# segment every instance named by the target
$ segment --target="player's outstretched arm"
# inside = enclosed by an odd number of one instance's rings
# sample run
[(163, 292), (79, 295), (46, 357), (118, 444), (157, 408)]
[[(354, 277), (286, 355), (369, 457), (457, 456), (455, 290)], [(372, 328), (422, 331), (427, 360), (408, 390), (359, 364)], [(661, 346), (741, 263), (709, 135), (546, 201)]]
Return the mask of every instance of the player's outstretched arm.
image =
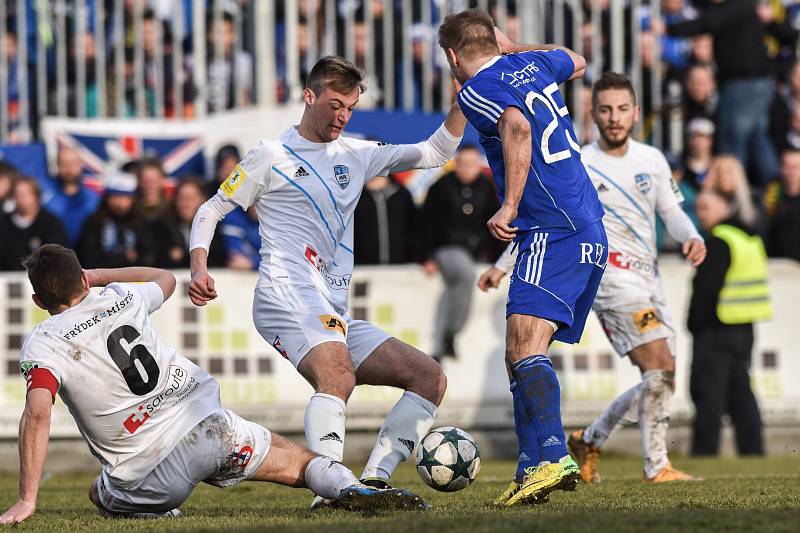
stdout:
[(102, 269), (93, 269), (85, 271), (90, 287), (103, 287), (111, 283), (120, 282), (131, 282), (136, 283), (151, 282), (155, 283), (160, 287), (163, 294), (163, 300), (166, 301), (172, 294), (176, 286), (176, 280), (173, 274), (166, 270), (149, 267), (123, 267), (125, 268)]
[(466, 120), (456, 98), (443, 124), (426, 140), (416, 144), (384, 145), (373, 151), (372, 160), (367, 170), (367, 176), (385, 176), (389, 173), (413, 169), (435, 168), (446, 164), (454, 154), (461, 141), (466, 124)]
[(47, 451), (50, 427), (50, 421), (53, 398), (49, 390), (42, 388), (34, 388), (28, 392), (24, 411), (20, 422), (19, 437), (20, 472), (19, 495), (18, 501), (0, 517), (0, 524), (12, 524), (21, 522), (30, 517), (35, 511), (38, 492)]
[(572, 60), (574, 65), (574, 71), (569, 80), (583, 77), (585, 72), (586, 62), (585, 58), (581, 55), (564, 46), (552, 44), (519, 44), (512, 41), (499, 29), (495, 27), (495, 35), (502, 54), (515, 53), (530, 51), (563, 50), (567, 53)]
[[(457, 97), (455, 98), (447, 115), (443, 124), (447, 130), (452, 136), (460, 139), (463, 135), (467, 120), (460, 108)], [(457, 81), (453, 81), (456, 87), (456, 94), (460, 89), (460, 85)]]
[(217, 297), (213, 279), (208, 272), (207, 266), (208, 252), (217, 224), (229, 213), (237, 207), (236, 203), (223, 197), (219, 192), (200, 207), (194, 217), (190, 237), (190, 264), (192, 279), (188, 291), (189, 298), (196, 306), (203, 306)]

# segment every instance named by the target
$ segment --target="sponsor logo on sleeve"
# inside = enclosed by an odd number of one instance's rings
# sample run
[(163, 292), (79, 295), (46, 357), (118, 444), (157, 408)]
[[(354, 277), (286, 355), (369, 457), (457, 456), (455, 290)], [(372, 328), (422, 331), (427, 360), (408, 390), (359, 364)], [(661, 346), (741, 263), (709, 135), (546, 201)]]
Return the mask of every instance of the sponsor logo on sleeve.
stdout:
[(232, 197), (247, 177), (247, 173), (237, 164), (226, 180), (221, 184), (220, 189), (227, 197)]
[(639, 333), (643, 333), (657, 329), (662, 325), (657, 316), (655, 308), (650, 307), (633, 313), (634, 320), (639, 331)]
[(323, 325), (324, 329), (328, 330), (339, 331), (345, 338), (347, 334), (346, 329), (346, 324), (339, 317), (332, 315), (320, 315), (319, 318)]
[(20, 363), (20, 370), (24, 378), (27, 380), (30, 378), (30, 374), (32, 370), (39, 367), (37, 363), (32, 362), (28, 361), (23, 361), (25, 362)]

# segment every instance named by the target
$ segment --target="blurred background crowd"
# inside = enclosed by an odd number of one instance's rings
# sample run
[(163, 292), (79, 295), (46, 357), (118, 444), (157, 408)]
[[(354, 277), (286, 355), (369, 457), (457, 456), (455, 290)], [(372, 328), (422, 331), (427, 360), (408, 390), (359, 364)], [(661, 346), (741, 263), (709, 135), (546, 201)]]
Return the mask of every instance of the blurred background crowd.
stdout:
[[(279, 106), (299, 101), (305, 75), (318, 57), (332, 52), (346, 56), (367, 71), (368, 90), (360, 104), (361, 108), (433, 113), (446, 109), (452, 97), (447, 67), (435, 41), (438, 22), (446, 12), (469, 7), (485, 7), (514, 41), (564, 43), (587, 57), (586, 79), (567, 85), (565, 91), (583, 143), (597, 137), (589, 115), (591, 82), (604, 70), (626, 71), (634, 81), (644, 113), (636, 137), (664, 149), (686, 201), (683, 207), (694, 218), (694, 196), (712, 188), (732, 201), (739, 219), (764, 237), (770, 256), (800, 259), (800, 63), (797, 59), (800, 1), (791, 0), (482, 0), (278, 0), (272, 2), (249, 0), (53, 0), (11, 0), (0, 5), (0, 144), (5, 146), (40, 141), (44, 117), (173, 119), (199, 117), (252, 106)], [(204, 175), (168, 175), (157, 154), (145, 154), (88, 181), (79, 152), (68, 146), (56, 147), (49, 177), (28, 177), (0, 156), (0, 270), (20, 269), (20, 258), (44, 242), (72, 245), (86, 267), (115, 267), (138, 264), (172, 268), (188, 267), (188, 236), (194, 212), (215, 190), (247, 149), (232, 140), (215, 152)], [(484, 224), (496, 209), (490, 178), (479, 148), (464, 146), (423, 200), (414, 201), (401, 176), (378, 177), (367, 185), (356, 213), (356, 262), (360, 264), (419, 263), (434, 272), (437, 252), (458, 245), (474, 261), (493, 261), (501, 250), (488, 239)], [(236, 211), (220, 225), (209, 256), (209, 266), (257, 269), (259, 238), (255, 214)], [(678, 249), (665, 235), (659, 238), (662, 251)]]

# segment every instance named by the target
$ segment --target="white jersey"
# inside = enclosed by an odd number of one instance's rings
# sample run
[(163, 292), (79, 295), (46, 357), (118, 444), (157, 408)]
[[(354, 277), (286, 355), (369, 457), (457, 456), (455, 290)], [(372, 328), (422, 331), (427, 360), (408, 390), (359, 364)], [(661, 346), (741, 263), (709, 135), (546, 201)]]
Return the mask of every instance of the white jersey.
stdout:
[(161, 462), (188, 431), (221, 407), (217, 382), (199, 367), (160, 342), (148, 316), (163, 304), (163, 293), (156, 283), (132, 284), (112, 283), (97, 293), (91, 293), (79, 304), (40, 323), (26, 338), (21, 353), (21, 369), (26, 378), (34, 368), (46, 368), (58, 381), (58, 393), (68, 408), (91, 451), (101, 462), (106, 473), (123, 486), (141, 480)]
[(584, 146), (581, 152), (581, 158), (596, 189), (605, 212), (603, 220), (608, 238), (609, 250), (608, 265), (596, 301), (600, 305), (607, 299), (619, 300), (620, 290), (637, 290), (648, 294), (659, 289), (656, 238), (656, 211), (661, 213), (683, 202), (683, 196), (674, 180), (667, 162), (660, 150), (630, 139), (626, 155), (619, 157), (604, 153), (597, 142)]
[(254, 147), (221, 186), (218, 194), (246, 209), (254, 204), (258, 214), (260, 235), (262, 242), (259, 287), (273, 287), (283, 285), (312, 285), (318, 288), (339, 313), (346, 312), (349, 286), (353, 265), (353, 214), (366, 180), (378, 175), (386, 175), (393, 169), (441, 165), (443, 161), (431, 161), (426, 164), (423, 152), (418, 145), (389, 145), (345, 137), (326, 143), (314, 143), (300, 136), (296, 127), (291, 127), (277, 140), (263, 140)]

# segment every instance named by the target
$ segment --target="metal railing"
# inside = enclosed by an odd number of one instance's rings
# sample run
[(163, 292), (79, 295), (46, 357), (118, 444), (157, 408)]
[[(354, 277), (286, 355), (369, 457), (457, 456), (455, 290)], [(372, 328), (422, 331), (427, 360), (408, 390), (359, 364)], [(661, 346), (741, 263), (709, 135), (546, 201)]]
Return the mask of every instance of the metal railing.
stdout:
[[(662, 80), (660, 67), (650, 68), (647, 88), (640, 51), (643, 16), (659, 18), (660, 0), (609, 0), (605, 11), (599, 1), (569, 0), (279, 0), (6, 0), (0, 6), (0, 53), (0, 142), (27, 142), (39, 136), (38, 124), (44, 116), (193, 118), (251, 105), (270, 106), (301, 99), (304, 78), (317, 58), (331, 53), (345, 56), (367, 71), (368, 88), (362, 105), (408, 111), (444, 111), (450, 106), (452, 90), (446, 60), (436, 41), (436, 28), (446, 13), (476, 6), (490, 11), (501, 29), (522, 42), (558, 42), (589, 58), (588, 79), (595, 79), (604, 68), (629, 72), (639, 93), (650, 92), (649, 129), (656, 146), (665, 143), (661, 136)], [(576, 80), (566, 89), (578, 136), (584, 128), (586, 85)]]

